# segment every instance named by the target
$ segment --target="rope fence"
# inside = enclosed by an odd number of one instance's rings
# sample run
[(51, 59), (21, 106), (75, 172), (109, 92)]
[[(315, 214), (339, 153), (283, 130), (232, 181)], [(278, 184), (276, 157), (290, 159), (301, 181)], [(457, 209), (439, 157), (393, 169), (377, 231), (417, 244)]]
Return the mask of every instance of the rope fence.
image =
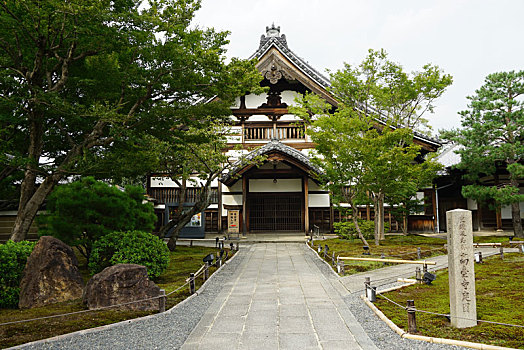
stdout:
[[(412, 306), (409, 307), (401, 305), (387, 297), (380, 292), (376, 292), (377, 295), (400, 308), (409, 311), (424, 313), (438, 316), (442, 316), (447, 318), (451, 318), (449, 314), (445, 314), (418, 309)], [(467, 320), (498, 325), (505, 326), (513, 327), (524, 328), (524, 325), (519, 325), (507, 323), (491, 321), (486, 320), (474, 319), (464, 317), (454, 316), (459, 319)]]
[[(28, 319), (0, 323), (0, 326), (3, 326), (30, 322), (67, 316), (76, 315), (91, 312), (97, 312), (101, 311), (120, 307), (132, 304), (144, 302), (163, 298), (164, 305), (167, 297), (179, 291), (194, 282), (196, 278), (206, 273), (206, 266), (205, 264), (195, 273), (190, 273), (191, 277), (186, 280), (186, 282), (167, 294), (162, 294), (158, 296), (122, 303), (108, 306), (100, 307), (95, 309), (83, 310), (54, 315), (44, 316)], [(214, 266), (218, 268), (222, 265), (222, 259), (220, 256), (220, 259), (216, 259), (215, 263), (207, 265), (208, 268)], [(224, 260), (227, 260), (228, 255), (227, 253)], [(193, 291), (191, 294), (195, 293)]]

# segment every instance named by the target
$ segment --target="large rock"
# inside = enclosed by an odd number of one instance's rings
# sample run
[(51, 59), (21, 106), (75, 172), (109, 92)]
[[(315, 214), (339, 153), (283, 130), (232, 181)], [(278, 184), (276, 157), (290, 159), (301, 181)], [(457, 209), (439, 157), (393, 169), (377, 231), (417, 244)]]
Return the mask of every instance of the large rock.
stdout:
[(39, 240), (27, 261), (23, 274), (20, 286), (19, 308), (32, 308), (54, 303), (77, 299), (82, 297), (83, 287), (83, 281), (78, 269), (78, 261), (71, 247), (70, 247), (58, 239), (50, 236), (42, 236)]
[[(93, 309), (126, 303), (133, 301), (157, 297), (160, 295), (160, 288), (148, 278), (146, 267), (134, 264), (119, 264), (105, 268), (102, 272), (93, 276), (88, 282), (83, 295), (83, 300), (89, 309)], [(158, 298), (141, 302), (128, 304), (120, 307), (117, 309), (134, 310), (158, 310), (159, 306)]]

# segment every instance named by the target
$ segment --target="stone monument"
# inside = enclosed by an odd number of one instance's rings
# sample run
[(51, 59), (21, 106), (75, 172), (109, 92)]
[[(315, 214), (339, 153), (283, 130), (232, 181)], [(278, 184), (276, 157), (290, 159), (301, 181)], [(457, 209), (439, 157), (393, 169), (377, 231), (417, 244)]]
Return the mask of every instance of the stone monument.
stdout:
[(450, 311), (451, 325), (458, 328), (465, 328), (477, 325), (476, 299), (475, 284), (474, 261), (472, 222), (471, 210), (456, 209), (447, 212), (447, 225), (448, 233), (447, 237), (448, 249)]

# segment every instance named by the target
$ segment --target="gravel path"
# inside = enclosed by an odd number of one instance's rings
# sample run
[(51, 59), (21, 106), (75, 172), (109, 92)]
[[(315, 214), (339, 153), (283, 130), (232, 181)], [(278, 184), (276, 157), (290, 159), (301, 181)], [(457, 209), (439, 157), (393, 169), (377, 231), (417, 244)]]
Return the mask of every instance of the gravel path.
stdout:
[(239, 254), (227, 264), (217, 273), (213, 274), (206, 284), (204, 290), (198, 295), (177, 306), (166, 313), (133, 321), (126, 321), (100, 330), (82, 331), (63, 336), (50, 340), (20, 346), (15, 348), (32, 349), (109, 349), (113, 350), (144, 349), (179, 349), (221, 290), (223, 285), (229, 283), (233, 279), (236, 269), (242, 262), (244, 254)]

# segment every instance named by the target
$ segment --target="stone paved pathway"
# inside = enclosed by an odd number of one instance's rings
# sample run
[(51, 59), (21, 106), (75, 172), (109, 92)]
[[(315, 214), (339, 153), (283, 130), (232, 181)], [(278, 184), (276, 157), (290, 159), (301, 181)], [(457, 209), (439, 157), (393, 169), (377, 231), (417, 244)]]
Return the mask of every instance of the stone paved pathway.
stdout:
[(181, 349), (340, 349), (377, 349), (361, 327), (342, 299), (336, 285), (326, 279), (308, 254), (304, 254), (304, 244), (288, 244), (255, 244), (244, 249), (249, 249), (243, 263), (237, 271), (237, 277), (227, 284), (204, 315)]

